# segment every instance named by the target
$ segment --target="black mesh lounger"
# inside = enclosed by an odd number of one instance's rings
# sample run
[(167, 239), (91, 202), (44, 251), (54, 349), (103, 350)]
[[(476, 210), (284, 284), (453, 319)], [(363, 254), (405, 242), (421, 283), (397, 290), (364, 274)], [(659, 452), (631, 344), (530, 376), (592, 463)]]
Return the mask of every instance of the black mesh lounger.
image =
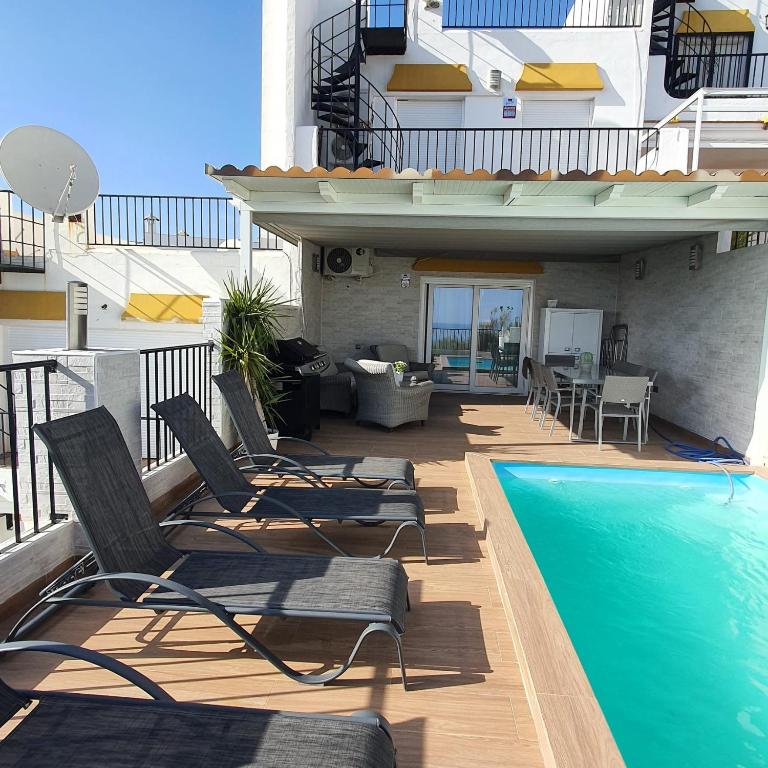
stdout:
[(195, 467), (211, 495), (199, 498), (173, 512), (173, 518), (204, 515), (221, 517), (222, 512), (202, 512), (195, 507), (203, 501), (214, 499), (230, 514), (262, 519), (300, 520), (331, 548), (341, 555), (349, 555), (314, 524), (313, 520), (353, 521), (364, 524), (393, 523), (398, 525), (381, 556), (389, 554), (402, 530), (413, 526), (419, 531), (425, 561), (427, 557), (424, 509), (418, 494), (411, 490), (366, 489), (312, 486), (303, 488), (289, 487), (259, 487), (251, 484), (245, 475), (261, 474), (263, 468), (238, 465), (196, 401), (186, 393), (152, 405), (152, 409), (163, 418)]
[[(339, 677), (351, 664), (365, 638), (373, 632), (386, 632), (396, 644), (404, 686), (406, 681), (401, 642), (407, 607), (407, 577), (398, 560), (267, 554), (249, 538), (217, 524), (195, 520), (174, 520), (158, 524), (152, 516), (150, 503), (116, 421), (103, 406), (92, 410), (35, 426), (35, 431), (46, 445), (88, 539), (100, 572), (66, 583), (50, 591), (21, 618), (8, 635), (9, 641), (19, 638), (39, 622), (38, 611), (61, 605), (88, 605), (156, 611), (172, 610), (211, 613), (234, 632), (244, 643), (292, 679), (309, 684), (322, 684)], [(338, 667), (321, 674), (301, 674), (292, 669), (234, 620), (236, 615), (265, 615), (353, 621), (365, 624), (348, 659)], [(232, 537), (249, 547), (249, 552), (181, 550), (170, 545), (160, 528), (186, 525), (207, 528)], [(116, 597), (110, 600), (79, 597), (82, 592), (98, 582), (106, 582)]]
[(273, 448), (258, 410), (241, 374), (234, 369), (212, 377), (223, 397), (242, 442), (245, 453), (251, 464), (262, 466), (265, 473), (294, 475), (303, 474), (312, 479), (322, 478), (352, 480), (369, 487), (375, 487), (400, 485), (411, 489), (415, 488), (414, 467), (408, 459), (364, 456), (333, 455), (314, 443), (294, 437), (281, 436), (279, 440), (293, 442), (316, 449), (322, 455), (304, 454), (278, 455)]
[(168, 694), (139, 672), (105, 655), (61, 643), (31, 641), (0, 645), (0, 654), (34, 651), (50, 653), (80, 659), (104, 668), (130, 682), (152, 699), (145, 699), (71, 693), (14, 690), (0, 680), (0, 726), (31, 704), (37, 705), (0, 742), (0, 765), (30, 768), (55, 768), (81, 766), (89, 768), (294, 768), (305, 765), (314, 768), (395, 768), (395, 751), (387, 722), (373, 711), (347, 716), (306, 715), (286, 712), (175, 702)]

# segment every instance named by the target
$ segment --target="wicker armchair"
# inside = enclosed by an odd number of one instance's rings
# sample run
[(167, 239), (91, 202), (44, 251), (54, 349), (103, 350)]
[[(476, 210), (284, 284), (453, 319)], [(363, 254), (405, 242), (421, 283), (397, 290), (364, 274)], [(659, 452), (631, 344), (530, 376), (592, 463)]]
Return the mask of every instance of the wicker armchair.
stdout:
[(404, 374), (404, 378), (416, 377), (418, 381), (426, 381), (430, 379), (435, 366), (430, 363), (422, 363), (410, 360), (408, 349), (405, 345), (395, 343), (375, 344), (370, 347), (374, 360), (393, 363), (400, 361), (405, 362), (408, 367)]
[(431, 381), (419, 382), (415, 384), (402, 386), (397, 383), (392, 364), (387, 362), (364, 360), (357, 361), (349, 358), (345, 361), (345, 365), (354, 375), (357, 389), (358, 405), (356, 421), (377, 423), (390, 429), (408, 422), (419, 421), (423, 425), (428, 416), (429, 402), (434, 386)]
[(320, 410), (341, 413), (348, 416), (353, 412), (355, 399), (355, 383), (353, 374), (340, 363), (338, 367), (334, 365), (331, 373), (320, 376)]

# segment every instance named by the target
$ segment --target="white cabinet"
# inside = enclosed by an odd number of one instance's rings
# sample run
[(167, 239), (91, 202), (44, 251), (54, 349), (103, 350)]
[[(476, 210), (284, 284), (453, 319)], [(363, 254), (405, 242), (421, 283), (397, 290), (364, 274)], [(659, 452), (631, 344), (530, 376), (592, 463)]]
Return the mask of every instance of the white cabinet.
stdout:
[(591, 353), (595, 362), (599, 360), (602, 332), (602, 310), (588, 309), (574, 309), (546, 308), (541, 310), (539, 337), (538, 359), (543, 362), (547, 354), (580, 354), (586, 352)]

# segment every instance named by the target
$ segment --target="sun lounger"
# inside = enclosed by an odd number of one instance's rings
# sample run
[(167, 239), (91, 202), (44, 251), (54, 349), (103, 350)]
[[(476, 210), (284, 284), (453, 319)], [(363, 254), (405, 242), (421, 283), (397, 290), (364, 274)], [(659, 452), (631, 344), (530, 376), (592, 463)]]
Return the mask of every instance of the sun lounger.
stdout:
[[(218, 524), (195, 520), (174, 520), (158, 524), (152, 516), (150, 503), (117, 423), (105, 407), (101, 407), (36, 426), (35, 430), (48, 449), (91, 547), (100, 571), (51, 590), (21, 618), (7, 638), (11, 642), (24, 634), (37, 611), (52, 605), (86, 605), (158, 611), (208, 612), (232, 630), (245, 644), (294, 681), (321, 685), (340, 676), (351, 664), (365, 638), (374, 631), (388, 634), (396, 644), (404, 685), (405, 675), (401, 642), (407, 607), (407, 575), (396, 560), (266, 554), (258, 545), (241, 534)], [(358, 622), (365, 625), (347, 660), (338, 667), (319, 674), (303, 674), (292, 669), (257, 639), (258, 627), (253, 635), (235, 620), (238, 615), (274, 616)], [(207, 528), (233, 538), (250, 549), (246, 552), (175, 549), (166, 539), (161, 529), (187, 525)], [(115, 596), (111, 599), (81, 597), (82, 589), (106, 582)]]
[(200, 407), (188, 394), (182, 394), (151, 406), (153, 410), (163, 418), (196, 468), (211, 495), (194, 501), (187, 507), (177, 510), (176, 516), (212, 514), (199, 511), (199, 503), (213, 498), (228, 512), (263, 519), (300, 520), (329, 546), (340, 554), (348, 554), (314, 524), (314, 520), (352, 521), (364, 524), (395, 523), (397, 527), (382, 555), (389, 553), (402, 530), (413, 527), (419, 531), (425, 560), (427, 559), (424, 509), (415, 491), (326, 487), (257, 487), (248, 482), (247, 474), (260, 474), (261, 467), (238, 466)]

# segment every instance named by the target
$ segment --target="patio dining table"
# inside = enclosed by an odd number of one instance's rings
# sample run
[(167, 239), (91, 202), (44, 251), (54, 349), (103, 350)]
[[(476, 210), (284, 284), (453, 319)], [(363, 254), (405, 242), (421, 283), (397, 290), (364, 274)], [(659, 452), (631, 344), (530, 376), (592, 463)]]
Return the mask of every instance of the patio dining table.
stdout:
[[(571, 387), (572, 406), (569, 410), (569, 441), (596, 442), (595, 440), (585, 440), (579, 436), (574, 436), (574, 421), (577, 390), (580, 386), (582, 392), (580, 410), (580, 416), (583, 412), (586, 404), (587, 393), (590, 388), (601, 388), (604, 383), (606, 376), (611, 375), (617, 376), (628, 375), (593, 363), (594, 364), (571, 367), (557, 366), (552, 368), (555, 374), (569, 382)], [(644, 436), (643, 442), (647, 442), (647, 432)], [(649, 380), (649, 387), (654, 386)]]

